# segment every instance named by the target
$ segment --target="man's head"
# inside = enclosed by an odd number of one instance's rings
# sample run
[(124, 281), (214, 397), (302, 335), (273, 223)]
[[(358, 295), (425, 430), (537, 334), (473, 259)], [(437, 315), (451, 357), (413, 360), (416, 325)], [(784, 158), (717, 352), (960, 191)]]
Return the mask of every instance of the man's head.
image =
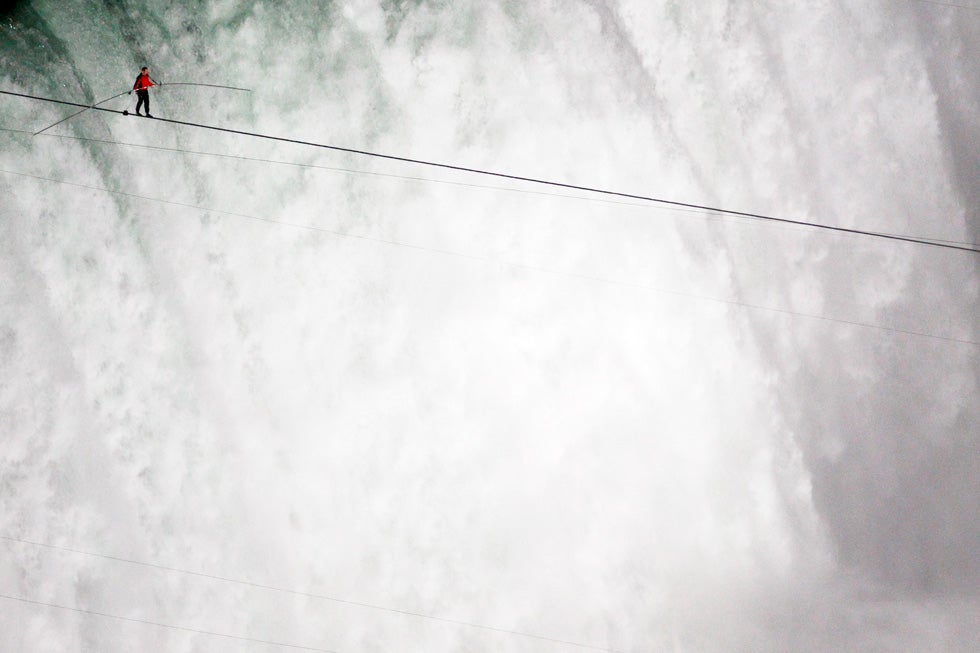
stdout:
[(141, 68), (141, 73), (148, 73), (148, 68), (145, 66)]

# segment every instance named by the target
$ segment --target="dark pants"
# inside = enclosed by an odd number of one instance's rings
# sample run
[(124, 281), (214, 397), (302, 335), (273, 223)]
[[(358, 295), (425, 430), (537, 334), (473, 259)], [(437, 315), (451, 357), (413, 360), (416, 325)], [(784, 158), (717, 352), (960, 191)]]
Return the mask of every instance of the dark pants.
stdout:
[(149, 94), (147, 90), (137, 90), (138, 102), (136, 108), (136, 113), (139, 114), (140, 113), (140, 109), (144, 104), (146, 109), (146, 114), (149, 115), (150, 111), (150, 107)]

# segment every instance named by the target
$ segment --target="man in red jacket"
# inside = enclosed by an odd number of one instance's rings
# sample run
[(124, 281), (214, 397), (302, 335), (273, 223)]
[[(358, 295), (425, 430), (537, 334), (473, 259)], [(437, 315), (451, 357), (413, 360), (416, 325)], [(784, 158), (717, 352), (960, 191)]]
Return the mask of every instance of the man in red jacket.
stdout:
[(133, 89), (137, 92), (138, 100), (135, 114), (140, 115), (140, 108), (145, 104), (146, 112), (146, 117), (153, 117), (150, 113), (150, 106), (148, 88), (157, 84), (149, 77), (148, 68), (144, 66), (141, 71), (134, 84)]

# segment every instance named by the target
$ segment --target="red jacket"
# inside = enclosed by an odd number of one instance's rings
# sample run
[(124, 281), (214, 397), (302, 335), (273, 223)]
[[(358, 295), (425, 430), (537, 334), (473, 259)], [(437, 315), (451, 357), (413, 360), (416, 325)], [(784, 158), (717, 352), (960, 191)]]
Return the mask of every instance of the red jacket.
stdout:
[(148, 74), (141, 73), (137, 77), (132, 90), (144, 90), (152, 86), (155, 86), (155, 84), (150, 78)]

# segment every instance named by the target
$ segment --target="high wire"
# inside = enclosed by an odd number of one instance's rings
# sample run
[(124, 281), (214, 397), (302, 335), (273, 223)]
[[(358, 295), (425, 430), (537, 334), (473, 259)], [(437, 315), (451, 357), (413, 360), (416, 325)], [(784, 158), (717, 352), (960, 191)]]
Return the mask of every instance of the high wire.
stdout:
[[(152, 118), (151, 120), (274, 141), (283, 142), (376, 158), (518, 181), (586, 192), (702, 211), (839, 232), (975, 253), (980, 253), (980, 247), (969, 245), (960, 245), (935, 239), (914, 237), (836, 226), (757, 213), (747, 212), (616, 191), (468, 167), (313, 142), (167, 118)], [(22, 97), (35, 100), (80, 107), (128, 116), (128, 112), (32, 95), (0, 90), (0, 94)]]
[[(61, 124), (74, 117), (91, 109), (97, 108), (101, 105), (123, 95), (131, 93), (133, 89), (128, 89), (88, 106), (38, 131), (32, 134), (36, 136), (56, 126)], [(251, 90), (242, 88), (205, 83), (177, 82), (170, 82), (168, 86), (197, 86), (217, 88), (230, 90), (251, 92)], [(163, 82), (153, 85), (158, 88), (164, 86)]]
[(238, 579), (183, 569), (176, 567), (93, 552), (63, 546), (0, 535), (0, 539), (19, 543), (119, 562), (165, 571), (241, 585), (253, 588), (326, 601), (424, 619), (516, 636), (605, 653), (625, 653), (615, 649), (566, 640), (519, 631), (448, 618), (326, 595), (290, 589)]
[[(183, 154), (296, 167), (302, 168), (419, 182), (549, 197), (645, 209), (652, 209), (670, 212), (696, 214), (709, 219), (713, 217), (730, 217), (741, 219), (737, 216), (726, 216), (722, 213), (680, 207), (660, 206), (652, 206), (647, 202), (626, 201), (603, 197), (594, 197), (578, 194), (574, 195), (565, 193), (497, 185), (480, 184), (427, 177), (405, 175), (284, 160), (187, 149), (127, 142), (65, 134), (43, 134), (47, 137)], [(928, 239), (935, 242), (972, 246), (977, 246), (977, 243), (938, 239)], [(0, 132), (16, 133), (30, 135), (32, 131), (0, 127)], [(807, 228), (789, 225), (783, 228), (801, 231)], [(836, 236), (859, 237), (852, 234), (831, 234)], [(744, 218), (748, 222), (758, 223), (760, 221)]]
[[(650, 209), (649, 203), (644, 203), (566, 194), (550, 191), (543, 191), (507, 186), (480, 184), (425, 177), (389, 173), (284, 160), (187, 149), (127, 142), (65, 134), (43, 134), (47, 137), (168, 152), (190, 155), (212, 157), (251, 162), (272, 164), (302, 168), (419, 182), (533, 195), (607, 204), (611, 205)], [(718, 215), (709, 212), (683, 208), (661, 207), (653, 207), (666, 211), (693, 213), (701, 215)], [(0, 132), (34, 135), (33, 131), (0, 127)]]
[(490, 257), (341, 231), (315, 225), (292, 222), (198, 205), (101, 187), (4, 169), (0, 169), (1, 173), (55, 183), (175, 206), (284, 226), (330, 234), (335, 236), (430, 252), (450, 257), (473, 260), (496, 265), (505, 265), (514, 269), (587, 281), (595, 283), (634, 288), (646, 291), (685, 297), (749, 309), (885, 331), (907, 335), (976, 346), (980, 345), (980, 341), (898, 328), (873, 323), (842, 319), (772, 307), (740, 301), (662, 288), (645, 284), (612, 279), (575, 272), (556, 270), (538, 266), (497, 260)]

